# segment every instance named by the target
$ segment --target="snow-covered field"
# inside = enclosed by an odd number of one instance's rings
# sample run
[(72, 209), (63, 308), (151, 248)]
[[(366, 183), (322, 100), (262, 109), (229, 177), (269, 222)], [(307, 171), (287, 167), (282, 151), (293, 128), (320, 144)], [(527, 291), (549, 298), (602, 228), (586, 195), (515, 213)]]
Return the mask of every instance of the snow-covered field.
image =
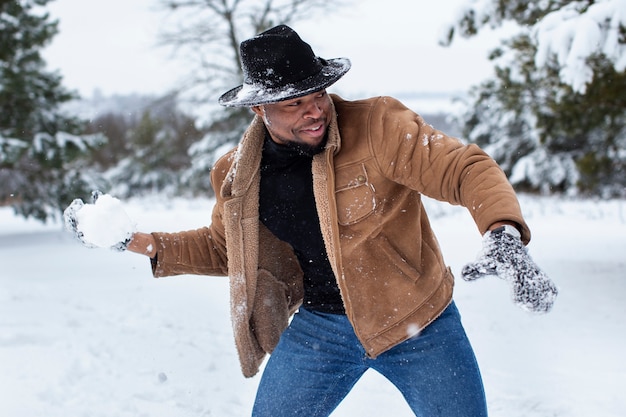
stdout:
[[(248, 416), (259, 378), (245, 379), (240, 374), (228, 317), (227, 279), (217, 277), (176, 277), (152, 280), (147, 258), (134, 254), (84, 248), (57, 224), (45, 225), (15, 217), (9, 208), (0, 208), (0, 417), (127, 417)], [(624, 359), (626, 303), (626, 201), (582, 201), (522, 196), (522, 206), (534, 234), (530, 254), (561, 288), (554, 311), (544, 316), (530, 315), (511, 304), (506, 283), (493, 278), (472, 283), (457, 280), (456, 300), (482, 369), (491, 417), (553, 416), (582, 417), (619, 417), (626, 411), (626, 363)], [(160, 230), (172, 231), (202, 226), (209, 220), (212, 200), (143, 200), (126, 202), (128, 211), (143, 231)], [(475, 258), (481, 240), (465, 210), (429, 202), (431, 218), (447, 259), (457, 276), (464, 263)], [(375, 373), (367, 373), (332, 416), (411, 416), (396, 389)]]

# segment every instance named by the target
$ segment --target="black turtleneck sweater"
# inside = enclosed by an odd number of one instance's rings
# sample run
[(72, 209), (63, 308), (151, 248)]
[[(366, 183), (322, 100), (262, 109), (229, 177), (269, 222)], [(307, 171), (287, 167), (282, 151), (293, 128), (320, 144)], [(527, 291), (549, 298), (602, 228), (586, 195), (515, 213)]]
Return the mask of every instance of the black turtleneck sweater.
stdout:
[(290, 244), (294, 250), (304, 274), (304, 296), (303, 307), (324, 312), (341, 314), (345, 313), (339, 290), (327, 256), (321, 232), (313, 191), (312, 174), (311, 170), (313, 154), (276, 143), (266, 136), (262, 153), (259, 209), (260, 221), (280, 239)]

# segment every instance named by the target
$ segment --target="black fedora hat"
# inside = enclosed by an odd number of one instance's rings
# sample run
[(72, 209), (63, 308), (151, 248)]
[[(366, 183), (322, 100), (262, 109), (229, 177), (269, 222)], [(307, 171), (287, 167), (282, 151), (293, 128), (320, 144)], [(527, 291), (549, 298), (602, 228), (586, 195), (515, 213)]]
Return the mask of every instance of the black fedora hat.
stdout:
[(338, 58), (326, 60), (316, 56), (309, 44), (303, 41), (295, 31), (286, 25), (279, 25), (241, 43), (240, 48), (244, 80), (243, 84), (223, 94), (218, 101), (221, 105), (232, 107), (246, 107), (277, 102), (304, 96), (328, 87), (338, 80), (349, 70), (351, 65), (349, 60), (345, 58)]

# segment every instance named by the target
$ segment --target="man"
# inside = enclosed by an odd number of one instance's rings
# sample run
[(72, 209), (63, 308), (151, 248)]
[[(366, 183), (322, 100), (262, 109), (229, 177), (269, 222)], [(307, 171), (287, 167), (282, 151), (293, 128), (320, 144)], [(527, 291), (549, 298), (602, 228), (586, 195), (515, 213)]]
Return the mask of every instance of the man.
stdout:
[[(452, 298), (453, 276), (446, 266), (420, 199), (421, 194), (467, 207), (484, 239), (484, 249), (477, 261), (462, 270), (466, 280), (496, 274), (511, 282), (515, 301), (530, 311), (549, 311), (557, 292), (555, 286), (534, 264), (523, 247), (531, 237), (510, 184), (497, 164), (475, 145), (466, 146), (438, 131), (395, 99), (382, 97), (350, 102), (325, 91), (351, 68), (348, 59), (323, 60), (291, 28), (280, 25), (240, 44), (245, 83), (220, 97), (221, 105), (250, 107), (256, 115), (237, 148), (217, 161), (210, 177), (217, 196), (210, 227), (178, 233), (134, 233), (125, 246), (130, 250), (150, 256), (155, 277), (182, 274), (229, 275), (231, 286), (231, 314), (243, 375), (254, 376), (267, 353), (271, 354), (261, 379), (253, 412), (253, 416), (328, 416), (368, 368), (378, 371), (399, 389), (413, 411), (420, 416), (487, 416), (481, 375)], [(86, 244), (95, 239), (81, 228), (82, 201), (65, 210), (68, 222)]]

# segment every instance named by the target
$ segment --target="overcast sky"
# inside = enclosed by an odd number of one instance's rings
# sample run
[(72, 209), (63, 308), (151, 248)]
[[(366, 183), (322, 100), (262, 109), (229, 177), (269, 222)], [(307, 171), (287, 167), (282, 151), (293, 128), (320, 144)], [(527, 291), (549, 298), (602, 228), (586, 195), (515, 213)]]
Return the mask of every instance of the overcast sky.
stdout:
[[(311, 44), (317, 54), (326, 58), (349, 57), (353, 64), (352, 70), (336, 85), (342, 94), (349, 93), (354, 99), (361, 95), (380, 94), (396, 94), (402, 92), (463, 92), (489, 75), (491, 66), (486, 57), (487, 51), (497, 44), (497, 36), (487, 33), (470, 40), (456, 40), (452, 47), (439, 47), (437, 41), (442, 25), (454, 19), (458, 7), (469, 0), (449, 0), (433, 2), (423, 2), (400, 0), (345, 0), (354, 2), (355, 6), (343, 9), (326, 17), (299, 23), (293, 26), (307, 42)], [(60, 31), (44, 54), (50, 69), (58, 69), (63, 76), (65, 86), (89, 97), (97, 88), (105, 94), (148, 93), (162, 93), (183, 75), (184, 63), (173, 60), (168, 49), (156, 47), (156, 39), (163, 16), (156, 11), (156, 0), (54, 0), (49, 7), (52, 16), (60, 20)]]

